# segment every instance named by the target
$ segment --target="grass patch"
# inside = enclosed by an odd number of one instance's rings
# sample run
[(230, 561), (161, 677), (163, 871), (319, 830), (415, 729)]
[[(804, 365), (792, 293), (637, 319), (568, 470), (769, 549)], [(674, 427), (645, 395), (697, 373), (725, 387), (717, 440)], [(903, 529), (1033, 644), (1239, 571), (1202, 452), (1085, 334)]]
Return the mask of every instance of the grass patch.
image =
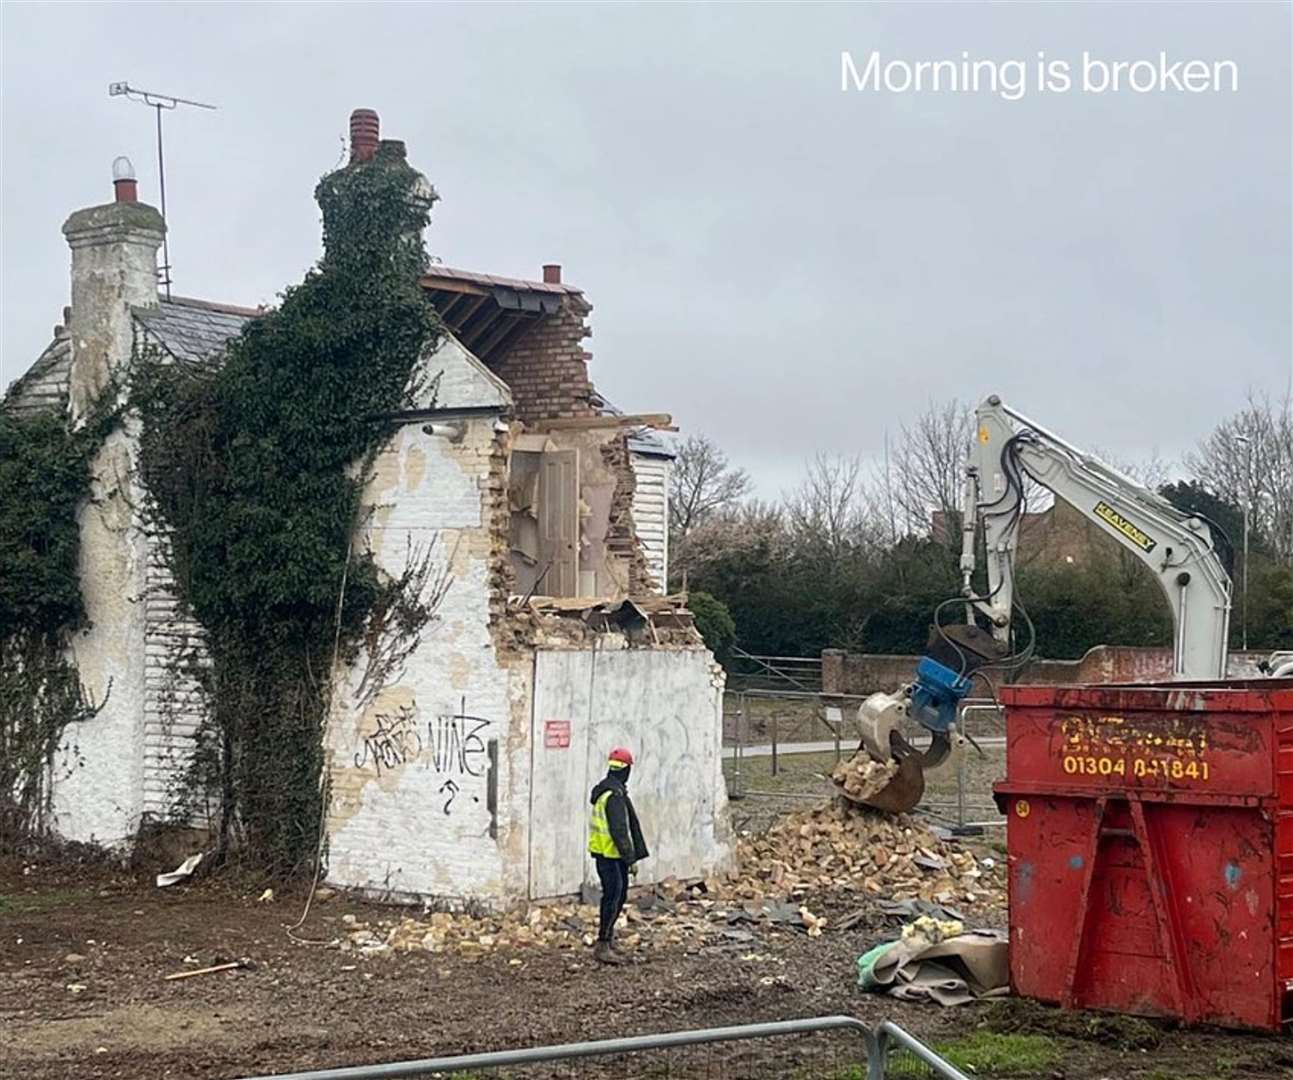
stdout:
[[(934, 1051), (959, 1068), (980, 1076), (991, 1077), (1036, 1077), (1060, 1064), (1063, 1055), (1059, 1043), (1048, 1036), (1021, 1034), (1004, 1034), (986, 1031), (977, 1031), (969, 1035), (933, 1044)], [(931, 1068), (909, 1053), (898, 1049), (891, 1055), (884, 1074), (897, 1080), (928, 1080), (933, 1074)], [(865, 1064), (857, 1064), (825, 1074), (812, 1074), (824, 1080), (866, 1080), (867, 1072)]]
[(934, 1050), (958, 1068), (971, 1070), (979, 1075), (1034, 1077), (1060, 1063), (1062, 1056), (1060, 1045), (1050, 1036), (1012, 1033), (1006, 1034), (987, 1031), (977, 1031), (956, 1039), (935, 1044)]
[(9, 915), (32, 914), (46, 911), (84, 901), (93, 896), (93, 892), (89, 890), (56, 889), (20, 896), (4, 895), (0, 894), (0, 914)]

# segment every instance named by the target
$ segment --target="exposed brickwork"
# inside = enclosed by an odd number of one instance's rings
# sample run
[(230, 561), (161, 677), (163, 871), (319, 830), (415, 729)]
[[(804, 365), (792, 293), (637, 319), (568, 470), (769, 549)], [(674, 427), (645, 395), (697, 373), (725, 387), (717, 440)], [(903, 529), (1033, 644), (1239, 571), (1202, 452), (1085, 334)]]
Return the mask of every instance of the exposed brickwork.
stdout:
[(496, 646), (502, 649), (508, 638), (500, 629), (507, 615), (507, 600), (514, 588), (514, 574), (510, 554), (510, 504), (508, 496), (509, 463), (512, 432), (506, 428), (495, 431), (486, 474), (481, 477), (482, 515), (489, 529), (490, 543), (488, 578), (489, 592), (489, 622)]
[(652, 576), (643, 549), (638, 537), (633, 516), (633, 501), (636, 488), (636, 478), (626, 435), (619, 435), (601, 447), (603, 461), (616, 478), (616, 486), (612, 499), (605, 544), (609, 553), (622, 559), (628, 565), (629, 596), (639, 596), (660, 590)]
[(591, 403), (593, 388), (587, 371), (591, 355), (581, 344), (592, 333), (585, 320), (592, 308), (580, 295), (565, 296), (560, 312), (546, 318), (522, 338), (493, 369), (507, 383), (514, 396), (516, 415), (525, 422), (547, 419), (594, 415), (597, 411)]

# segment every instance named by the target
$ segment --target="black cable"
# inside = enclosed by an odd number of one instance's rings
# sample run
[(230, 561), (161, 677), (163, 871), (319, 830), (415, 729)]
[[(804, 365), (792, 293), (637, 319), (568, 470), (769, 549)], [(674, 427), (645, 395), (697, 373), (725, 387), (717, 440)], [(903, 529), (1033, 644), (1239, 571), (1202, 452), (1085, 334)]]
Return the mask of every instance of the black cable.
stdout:
[[(1020, 432), (1008, 439), (1002, 449), (1000, 461), (1007, 484), (1006, 490), (992, 502), (975, 508), (980, 514), (999, 504), (1014, 491), (1015, 499), (1009, 510), (983, 513), (992, 518), (1007, 514), (1012, 517), (1005, 527), (1007, 533), (1017, 530), (1026, 513), (1027, 498), (1022, 475), (1028, 471), (1019, 458), (1019, 444), (1036, 438), (1031, 432)], [(996, 586), (985, 596), (969, 598), (962, 595), (949, 598), (936, 605), (933, 615), (934, 627), (939, 636), (956, 654), (960, 662), (957, 678), (964, 677), (969, 663), (965, 652), (947, 634), (940, 620), (942, 610), (951, 604), (989, 601), (1003, 588), (1007, 575), (1003, 573)], [(1012, 608), (1018, 608), (1028, 625), (1030, 634), (1029, 643), (1023, 650), (983, 666), (1013, 670), (1027, 663), (1032, 657), (1036, 639), (1035, 628), (1025, 608), (1012, 595)], [(1014, 569), (1012, 564), (1007, 572), (1013, 582)]]
[(1236, 557), (1236, 550), (1231, 538), (1225, 529), (1216, 521), (1203, 513), (1192, 511), (1184, 511), (1202, 520), (1208, 525), (1213, 534), (1214, 547), (1218, 538), (1223, 541), (1229, 557), (1224, 561), (1229, 573), (1233, 574)]

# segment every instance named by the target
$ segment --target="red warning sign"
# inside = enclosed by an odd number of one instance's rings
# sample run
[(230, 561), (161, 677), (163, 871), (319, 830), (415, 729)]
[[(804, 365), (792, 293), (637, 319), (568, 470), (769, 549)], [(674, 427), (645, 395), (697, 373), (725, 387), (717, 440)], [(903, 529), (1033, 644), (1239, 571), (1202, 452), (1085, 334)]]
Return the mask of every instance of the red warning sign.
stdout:
[(571, 722), (567, 720), (545, 720), (544, 725), (544, 747), (550, 749), (564, 749), (569, 747), (571, 736)]

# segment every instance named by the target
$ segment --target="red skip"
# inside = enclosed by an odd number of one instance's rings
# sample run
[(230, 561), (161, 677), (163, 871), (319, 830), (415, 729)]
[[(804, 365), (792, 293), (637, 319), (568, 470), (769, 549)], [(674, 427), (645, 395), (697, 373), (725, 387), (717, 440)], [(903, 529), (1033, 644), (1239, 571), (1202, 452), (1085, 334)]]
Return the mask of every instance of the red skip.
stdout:
[(1010, 687), (1001, 694), (1007, 716), (1007, 779), (995, 788), (998, 805), (1007, 816), (1011, 981), (1014, 992), (1069, 1007), (1101, 1009), (1236, 1026), (1288, 1030), (1293, 1024), (1293, 679), (1201, 685)]

